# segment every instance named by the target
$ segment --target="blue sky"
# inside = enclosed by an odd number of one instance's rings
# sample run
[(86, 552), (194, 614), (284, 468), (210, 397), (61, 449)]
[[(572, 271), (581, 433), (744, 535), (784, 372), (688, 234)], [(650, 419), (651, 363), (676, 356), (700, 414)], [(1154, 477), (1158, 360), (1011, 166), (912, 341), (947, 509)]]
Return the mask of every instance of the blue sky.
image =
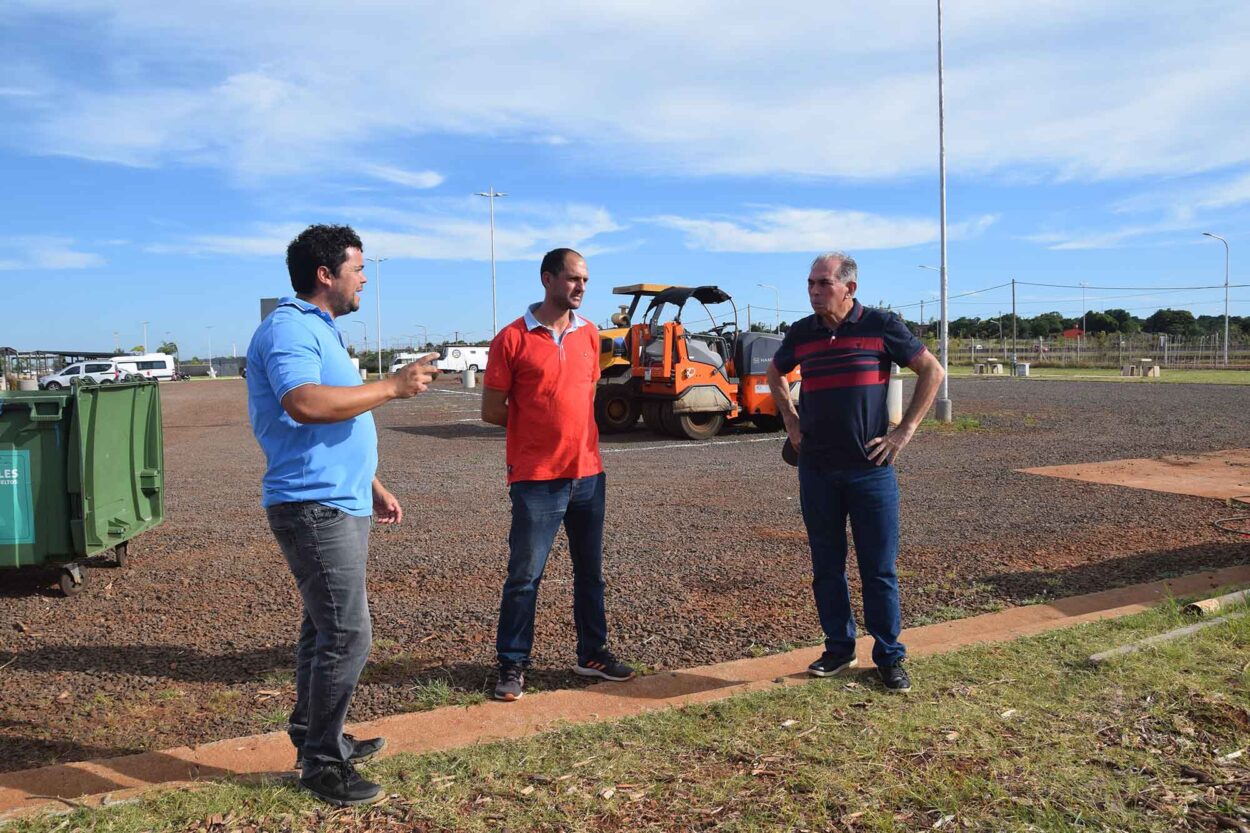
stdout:
[[(806, 265), (819, 250), (844, 249), (860, 260), (860, 298), (936, 315), (937, 276), (916, 266), (938, 263), (936, 20), (934, 2), (544, 2), (168, 3), (89, 0), (8, 0), (0, 8), (0, 171), (7, 188), (0, 242), (0, 346), (92, 350), (140, 344), (145, 320), (151, 347), (171, 337), (189, 354), (243, 352), (258, 318), (258, 298), (289, 293), (283, 258), (286, 241), (310, 222), (347, 222), (361, 231), (367, 255), (389, 258), (365, 292), (360, 316), (374, 341), (379, 281), (385, 339), (489, 337), (491, 326), (488, 205), (473, 193), (493, 187), (510, 195), (495, 204), (499, 322), (507, 323), (540, 294), (536, 263), (548, 248), (568, 244), (587, 254), (592, 282), (583, 312), (599, 323), (615, 308), (610, 287), (628, 282), (719, 283), (757, 318), (772, 319), (776, 285), (784, 320), (804, 313)], [(1222, 283), (1224, 248), (1200, 232), (1220, 233), (1232, 246), (1232, 283), (1250, 283), (1250, 139), (1249, 5), (1239, 0), (1166, 4), (1103, 0), (946, 0), (945, 11), (949, 256), (952, 294), (1017, 280), (1090, 286), (1087, 308), (1125, 307), (1145, 315), (1164, 305), (1221, 313), (1223, 289), (1168, 293), (1163, 287)], [(1081, 290), (1021, 286), (1019, 313), (1081, 312)], [(1008, 289), (953, 300), (951, 318), (1010, 310)], [(1250, 314), (1249, 287), (1232, 289), (1233, 314)]]

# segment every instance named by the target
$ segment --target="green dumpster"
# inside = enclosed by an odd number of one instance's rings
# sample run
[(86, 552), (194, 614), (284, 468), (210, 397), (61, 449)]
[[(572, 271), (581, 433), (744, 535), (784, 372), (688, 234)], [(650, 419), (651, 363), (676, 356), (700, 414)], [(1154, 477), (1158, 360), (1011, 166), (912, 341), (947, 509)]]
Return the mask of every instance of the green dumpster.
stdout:
[(159, 387), (156, 381), (131, 381), (105, 385), (77, 384), (68, 391), (34, 391), (0, 392), (0, 568), (52, 565), (61, 566), (61, 589), (70, 596), (86, 586), (82, 560), (112, 549), (120, 566), (125, 560), (128, 540), (162, 523), (164, 515), (163, 486), (163, 443)]

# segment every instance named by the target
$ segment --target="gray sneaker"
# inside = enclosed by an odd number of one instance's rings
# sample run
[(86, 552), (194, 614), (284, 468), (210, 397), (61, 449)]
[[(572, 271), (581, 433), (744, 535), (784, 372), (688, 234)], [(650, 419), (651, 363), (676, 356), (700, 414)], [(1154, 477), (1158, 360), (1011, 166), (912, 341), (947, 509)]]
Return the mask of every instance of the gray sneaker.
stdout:
[(494, 690), (494, 698), (501, 701), (510, 702), (520, 699), (524, 692), (524, 669), (521, 665), (501, 664), (499, 668), (499, 679)]

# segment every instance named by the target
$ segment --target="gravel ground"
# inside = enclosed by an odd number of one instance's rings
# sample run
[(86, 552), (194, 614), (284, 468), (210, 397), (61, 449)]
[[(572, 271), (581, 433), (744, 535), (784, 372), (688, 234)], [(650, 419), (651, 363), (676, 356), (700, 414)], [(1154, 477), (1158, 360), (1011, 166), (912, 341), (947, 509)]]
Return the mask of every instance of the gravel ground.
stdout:
[[(129, 567), (92, 569), (90, 590), (70, 600), (57, 596), (49, 571), (0, 572), (0, 771), (212, 740), (282, 727), (292, 696), (292, 655), (299, 600), (258, 505), (262, 458), (249, 432), (243, 382), (230, 380), (163, 387), (167, 451), (167, 521), (132, 544)], [(950, 383), (956, 414), (979, 419), (980, 428), (923, 430), (899, 460), (903, 507), (900, 565), (904, 622), (908, 626), (1208, 568), (1250, 563), (1250, 545), (1211, 527), (1227, 510), (1217, 501), (1019, 474), (1015, 468), (1250, 447), (1248, 387), (961, 379)], [(780, 436), (733, 428), (714, 444), (698, 445), (657, 437), (642, 430), (603, 438), (610, 499), (605, 554), (613, 644), (619, 655), (652, 669), (685, 667), (812, 644), (819, 640), (794, 472), (779, 459)], [(373, 532), (370, 580), (376, 646), (350, 715), (358, 721), (418, 707), (479, 694), (492, 683), (494, 625), (505, 567), (508, 502), (503, 473), (503, 433), (475, 420), (479, 399), (445, 378), (435, 391), (379, 410), (380, 475), (406, 506), (405, 524)], [(552, 555), (540, 601), (532, 687), (581, 685), (572, 675), (571, 570), (562, 540)]]

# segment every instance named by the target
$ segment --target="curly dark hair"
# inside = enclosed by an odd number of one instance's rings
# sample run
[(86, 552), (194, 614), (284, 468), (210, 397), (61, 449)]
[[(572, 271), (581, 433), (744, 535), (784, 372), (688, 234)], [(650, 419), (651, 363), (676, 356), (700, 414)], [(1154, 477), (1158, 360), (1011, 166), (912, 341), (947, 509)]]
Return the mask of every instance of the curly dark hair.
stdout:
[(336, 275), (338, 270), (347, 259), (346, 248), (356, 248), (363, 252), (364, 247), (357, 233), (350, 226), (314, 224), (305, 229), (287, 246), (286, 262), (293, 289), (298, 294), (310, 294), (315, 291), (317, 269), (323, 265)]

